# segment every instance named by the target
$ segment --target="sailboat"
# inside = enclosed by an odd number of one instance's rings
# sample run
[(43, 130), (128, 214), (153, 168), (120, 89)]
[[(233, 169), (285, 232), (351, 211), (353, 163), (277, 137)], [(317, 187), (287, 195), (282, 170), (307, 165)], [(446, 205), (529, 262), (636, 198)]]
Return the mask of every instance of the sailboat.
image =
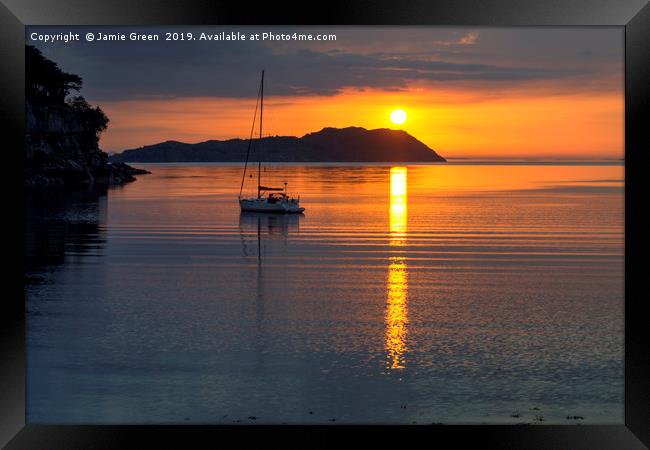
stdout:
[[(283, 188), (265, 186), (261, 184), (261, 173), (262, 169), (261, 160), (261, 153), (258, 149), (257, 197), (242, 198), (242, 194), (251, 148), (253, 141), (253, 130), (251, 130), (251, 136), (249, 140), (248, 148), (239, 196), (238, 196), (241, 211), (272, 213), (301, 213), (306, 209), (299, 206), (299, 198), (290, 197), (287, 193), (287, 183), (285, 180)], [(261, 146), (262, 142), (264, 79), (264, 72), (262, 69), (262, 73), (258, 97), (260, 109), (259, 124), (259, 134), (258, 145)], [(254, 128), (257, 110), (257, 103), (253, 123)]]

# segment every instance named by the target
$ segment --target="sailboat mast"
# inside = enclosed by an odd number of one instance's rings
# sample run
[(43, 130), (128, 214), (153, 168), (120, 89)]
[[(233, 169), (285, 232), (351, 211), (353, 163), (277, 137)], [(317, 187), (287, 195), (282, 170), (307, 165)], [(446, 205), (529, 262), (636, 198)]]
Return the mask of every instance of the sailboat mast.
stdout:
[(251, 128), (246, 155), (244, 170), (242, 174), (242, 179), (240, 187), (239, 196), (240, 200), (242, 193), (246, 174), (254, 136), (255, 126), (260, 99), (260, 93), (261, 85), (258, 89), (258, 93), (256, 101), (254, 114), (253, 117), (253, 122)]
[[(260, 115), (259, 138), (260, 142), (259, 144), (261, 149), (262, 139), (262, 131), (263, 119), (262, 121), (263, 113), (263, 99), (264, 91), (263, 93), (264, 87), (264, 70), (262, 70), (262, 74), (260, 90)], [(257, 154), (259, 155), (258, 160), (258, 198), (260, 198), (261, 180), (261, 151)]]

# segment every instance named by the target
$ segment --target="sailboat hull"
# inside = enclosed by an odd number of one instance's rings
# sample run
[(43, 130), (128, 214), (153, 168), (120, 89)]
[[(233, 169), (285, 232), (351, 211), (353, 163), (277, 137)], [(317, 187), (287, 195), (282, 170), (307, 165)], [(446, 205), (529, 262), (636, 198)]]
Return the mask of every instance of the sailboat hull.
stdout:
[(286, 201), (269, 202), (267, 198), (251, 198), (249, 199), (241, 199), (239, 200), (241, 211), (254, 212), (283, 213), (302, 213), (305, 208), (299, 206), (298, 202)]

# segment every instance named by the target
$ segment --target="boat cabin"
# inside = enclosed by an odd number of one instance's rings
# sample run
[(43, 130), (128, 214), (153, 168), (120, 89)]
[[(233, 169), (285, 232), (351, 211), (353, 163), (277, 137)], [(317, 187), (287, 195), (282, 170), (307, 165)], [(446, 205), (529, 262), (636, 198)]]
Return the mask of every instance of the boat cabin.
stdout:
[(268, 202), (271, 203), (275, 203), (283, 200), (287, 200), (288, 198), (286, 194), (282, 192), (283, 193), (270, 193), (268, 196)]

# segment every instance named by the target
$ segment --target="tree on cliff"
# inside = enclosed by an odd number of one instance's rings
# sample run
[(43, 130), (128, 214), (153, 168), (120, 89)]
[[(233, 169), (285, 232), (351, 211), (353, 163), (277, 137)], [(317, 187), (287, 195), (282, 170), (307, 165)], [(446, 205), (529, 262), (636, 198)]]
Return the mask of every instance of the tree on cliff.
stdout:
[(80, 95), (65, 99), (73, 91), (80, 92), (83, 82), (80, 76), (62, 71), (56, 63), (44, 57), (41, 51), (30, 45), (26, 45), (26, 100), (35, 107), (44, 106), (68, 108), (79, 123), (83, 124), (83, 129), (94, 137), (94, 147), (98, 142), (100, 133), (106, 130), (109, 119), (99, 107), (93, 107)]
[(107, 127), (109, 120), (108, 118), (99, 107), (93, 107), (81, 96), (75, 96), (66, 102), (69, 107), (74, 111), (76, 116), (85, 129), (94, 130), (94, 135), (96, 139), (95, 145), (98, 145), (99, 134), (107, 129)]
[(77, 75), (64, 72), (60, 69), (56, 63), (44, 57), (38, 49), (30, 45), (26, 45), (26, 98), (30, 101), (46, 101), (59, 103), (63, 103), (69, 92), (73, 90), (78, 92), (82, 86), (82, 79)]
[(25, 148), (26, 155), (25, 174), (25, 185), (30, 186), (68, 185), (70, 186), (119, 184), (135, 180), (134, 175), (148, 172), (122, 164), (109, 164), (107, 154), (99, 149), (99, 136), (107, 127), (109, 120), (102, 110), (89, 104), (83, 97), (78, 94), (82, 87), (82, 80), (80, 76), (62, 71), (55, 62), (48, 59), (35, 47), (27, 45), (25, 50), (26, 62), (26, 125)]

